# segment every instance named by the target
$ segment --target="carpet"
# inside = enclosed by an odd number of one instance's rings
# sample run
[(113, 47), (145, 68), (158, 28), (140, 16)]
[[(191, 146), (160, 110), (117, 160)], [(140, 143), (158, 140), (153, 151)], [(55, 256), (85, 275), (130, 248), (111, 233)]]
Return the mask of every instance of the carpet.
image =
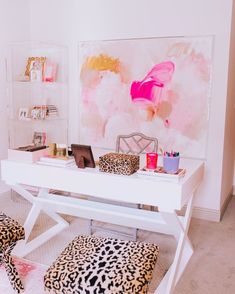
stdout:
[[(25, 290), (24, 294), (42, 294), (47, 293), (44, 290), (43, 277), (48, 267), (48, 266), (43, 265), (36, 263), (30, 261), (25, 259), (13, 257), (14, 262), (19, 274), (25, 289)], [(4, 266), (0, 266), (0, 293), (3, 294), (14, 294), (16, 293), (12, 288), (7, 276)]]

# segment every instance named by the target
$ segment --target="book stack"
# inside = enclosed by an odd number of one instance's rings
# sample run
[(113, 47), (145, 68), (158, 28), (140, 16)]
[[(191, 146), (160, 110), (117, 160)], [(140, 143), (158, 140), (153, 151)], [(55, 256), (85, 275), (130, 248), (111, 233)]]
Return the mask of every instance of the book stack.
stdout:
[(56, 106), (54, 105), (46, 105), (47, 109), (46, 115), (48, 118), (55, 117), (58, 115), (58, 111)]
[(70, 167), (74, 165), (75, 165), (75, 161), (74, 157), (66, 156), (59, 156), (61, 157), (50, 155), (45, 155), (47, 156), (42, 156), (39, 161), (36, 162), (39, 164), (52, 166), (61, 167)]
[(35, 120), (42, 120), (48, 118), (52, 118), (58, 116), (58, 110), (56, 106), (55, 105), (47, 104), (43, 105), (34, 105), (31, 111), (31, 118)]

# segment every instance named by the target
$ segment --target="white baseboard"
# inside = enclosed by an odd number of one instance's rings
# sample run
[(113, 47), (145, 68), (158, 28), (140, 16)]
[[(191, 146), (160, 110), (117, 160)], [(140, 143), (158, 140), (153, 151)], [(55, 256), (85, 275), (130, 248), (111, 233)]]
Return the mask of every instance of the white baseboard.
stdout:
[(204, 208), (198, 207), (194, 207), (193, 210), (192, 217), (209, 221), (219, 222), (220, 220), (220, 211), (218, 210)]
[(230, 192), (226, 198), (226, 199), (223, 204), (221, 208), (220, 219), (221, 220), (227, 208), (227, 207), (233, 196), (233, 187), (232, 187)]
[(235, 186), (233, 186), (231, 190), (223, 204), (220, 210), (211, 209), (198, 207), (194, 207), (192, 216), (196, 218), (197, 218), (210, 221), (220, 222), (223, 216), (230, 201), (235, 193)]

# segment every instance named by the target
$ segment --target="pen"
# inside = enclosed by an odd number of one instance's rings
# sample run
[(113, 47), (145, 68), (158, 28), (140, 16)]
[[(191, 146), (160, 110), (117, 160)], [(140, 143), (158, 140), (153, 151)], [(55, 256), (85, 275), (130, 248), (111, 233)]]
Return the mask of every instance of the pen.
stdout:
[(176, 152), (172, 150), (171, 152), (164, 151), (164, 156), (172, 157), (176, 157), (179, 156), (179, 152)]

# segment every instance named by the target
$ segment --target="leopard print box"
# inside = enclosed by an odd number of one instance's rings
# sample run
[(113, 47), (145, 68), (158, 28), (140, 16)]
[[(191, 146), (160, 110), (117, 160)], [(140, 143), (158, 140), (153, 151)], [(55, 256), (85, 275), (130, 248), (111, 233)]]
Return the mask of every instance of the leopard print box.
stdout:
[(139, 169), (139, 156), (137, 155), (126, 154), (116, 153), (109, 153), (99, 157), (99, 170), (103, 172), (114, 173), (116, 174), (127, 175), (133, 174), (135, 172)]

